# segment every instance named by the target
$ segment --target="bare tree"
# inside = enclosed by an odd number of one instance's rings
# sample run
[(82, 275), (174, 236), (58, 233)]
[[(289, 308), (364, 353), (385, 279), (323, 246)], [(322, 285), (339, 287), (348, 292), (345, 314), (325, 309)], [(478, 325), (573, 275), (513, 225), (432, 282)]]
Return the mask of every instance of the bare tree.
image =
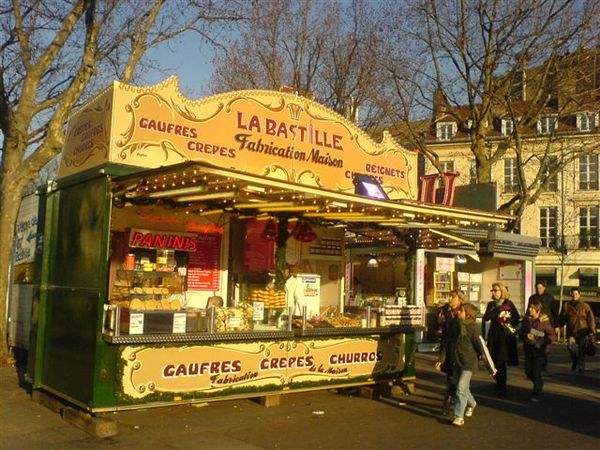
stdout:
[[(596, 85), (587, 92), (578, 91), (572, 96), (558, 88), (557, 77), (577, 77), (577, 50), (592, 44), (597, 32), (599, 4), (593, 1), (575, 2), (567, 0), (450, 0), (407, 1), (400, 7), (397, 2), (389, 2), (386, 16), (388, 33), (395, 37), (390, 39), (389, 59), (383, 60), (395, 93), (391, 102), (388, 91), (381, 99), (381, 105), (395, 121), (403, 124), (403, 135), (440, 171), (439, 157), (427, 141), (431, 138), (431, 119), (417, 121), (429, 115), (434, 120), (444, 116), (457, 123), (459, 131), (469, 140), (479, 182), (491, 182), (491, 168), (506, 156), (516, 157), (520, 183), (509, 201), (500, 207), (520, 217), (527, 206), (535, 202), (547, 185), (547, 181), (583, 152), (593, 151), (588, 142), (565, 150), (566, 144), (558, 129), (548, 134), (545, 144), (540, 146), (539, 139), (533, 152), (531, 137), (536, 134), (536, 123), (541, 114), (552, 112), (558, 122), (572, 110), (574, 102), (597, 98)], [(495, 130), (495, 121), (500, 117), (511, 120), (514, 125), (512, 132), (502, 138)], [(400, 70), (399, 60), (410, 64), (410, 70)], [(531, 175), (531, 167), (538, 169)]]
[(346, 4), (340, 1), (326, 0), (292, 0), (283, 2), (257, 3), (250, 21), (240, 23), (239, 34), (234, 36), (229, 44), (214, 60), (215, 69), (211, 86), (215, 92), (242, 89), (279, 89), (286, 85), (302, 95), (313, 96), (337, 112), (351, 119), (357, 119), (359, 115), (363, 126), (367, 128), (380, 124), (381, 111), (373, 100), (373, 93), (381, 89), (384, 79), (378, 60), (383, 56), (383, 39), (377, 26), (379, 11), (373, 3), (365, 0), (357, 1)]
[(144, 56), (149, 48), (176, 38), (185, 32), (196, 32), (200, 38), (210, 40), (209, 25), (224, 23), (240, 17), (241, 6), (233, 1), (219, 2), (208, 0), (102, 0), (71, 0), (58, 2), (45, 0), (14, 0), (3, 2), (0, 11), (0, 129), (2, 136), (0, 167), (0, 265), (0, 337), (0, 363), (8, 359), (5, 317), (9, 266), (14, 227), (20, 199), (23, 191), (45, 165), (61, 151), (64, 142), (65, 124), (68, 115), (76, 106), (114, 78), (127, 82), (138, 76), (144, 68)]

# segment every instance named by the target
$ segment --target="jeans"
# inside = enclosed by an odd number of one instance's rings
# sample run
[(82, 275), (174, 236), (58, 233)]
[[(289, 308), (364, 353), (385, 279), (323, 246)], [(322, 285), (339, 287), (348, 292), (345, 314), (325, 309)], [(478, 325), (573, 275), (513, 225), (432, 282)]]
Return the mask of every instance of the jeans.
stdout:
[(454, 411), (455, 417), (463, 418), (465, 410), (467, 406), (473, 407), (477, 406), (475, 400), (470, 391), (470, 383), (473, 372), (468, 370), (461, 370), (458, 381), (456, 395), (456, 401)]
[(533, 395), (541, 395), (544, 383), (542, 375), (543, 368), (546, 361), (546, 356), (536, 355), (534, 351), (530, 351), (525, 353), (525, 372), (527, 376), (533, 383)]
[(578, 369), (582, 371), (585, 369), (585, 348), (587, 340), (586, 334), (581, 336), (575, 337), (572, 336), (568, 338), (567, 346), (573, 365)]

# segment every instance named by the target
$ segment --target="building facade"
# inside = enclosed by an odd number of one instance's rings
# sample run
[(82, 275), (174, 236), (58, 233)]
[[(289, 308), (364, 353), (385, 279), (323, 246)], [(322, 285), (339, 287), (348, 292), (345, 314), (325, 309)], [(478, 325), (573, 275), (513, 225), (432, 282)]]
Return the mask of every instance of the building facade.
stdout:
[[(546, 281), (558, 299), (559, 286), (564, 285), (564, 298), (568, 298), (570, 286), (580, 286), (584, 299), (600, 301), (600, 230), (599, 226), (600, 208), (599, 160), (600, 152), (599, 102), (598, 97), (600, 58), (596, 52), (577, 54), (563, 60), (564, 67), (551, 78), (550, 98), (541, 109), (528, 98), (534, 89), (536, 68), (522, 73), (512, 85), (510, 115), (505, 106), (496, 108), (487, 124), (486, 141), (490, 154), (494, 154), (501, 145), (510, 147), (491, 167), (491, 180), (496, 184), (496, 207), (506, 204), (521, 188), (520, 177), (524, 173), (526, 185), (532, 190), (541, 185), (540, 194), (534, 203), (527, 206), (517, 226), (517, 233), (540, 238), (542, 247), (536, 260), (536, 279)], [(474, 154), (471, 150), (470, 114), (468, 106), (447, 106), (443, 93), (438, 92), (434, 101), (434, 113), (425, 139), (428, 149), (438, 155), (443, 172), (458, 172), (457, 186), (477, 183)], [(520, 160), (511, 144), (517, 137), (515, 126), (519, 125), (518, 136), (522, 141)], [(540, 110), (527, 124), (519, 124), (520, 116), (529, 114), (535, 106)], [(438, 170), (423, 158), (422, 174), (434, 174)], [(574, 66), (579, 75), (573, 76)]]

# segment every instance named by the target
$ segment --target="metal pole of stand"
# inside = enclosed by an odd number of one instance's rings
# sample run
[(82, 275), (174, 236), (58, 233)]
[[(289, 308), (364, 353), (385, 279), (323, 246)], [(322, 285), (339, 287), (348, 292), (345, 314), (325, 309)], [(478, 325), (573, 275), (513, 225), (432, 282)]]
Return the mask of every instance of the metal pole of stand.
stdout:
[(209, 333), (214, 333), (214, 328), (215, 310), (215, 306), (213, 305), (211, 305), (209, 311)]
[(121, 311), (121, 307), (116, 305), (115, 310), (115, 322), (114, 333), (115, 337), (120, 335), (120, 331)]
[(371, 308), (370, 304), (367, 308), (366, 315), (367, 315), (366, 320), (366, 324), (367, 328), (370, 328), (371, 326)]
[(293, 319), (292, 321), (293, 307), (288, 307), (288, 320), (287, 327), (288, 331), (292, 331)]
[(304, 305), (302, 307), (302, 329), (303, 331), (306, 329), (307, 313), (307, 307), (308, 306)]

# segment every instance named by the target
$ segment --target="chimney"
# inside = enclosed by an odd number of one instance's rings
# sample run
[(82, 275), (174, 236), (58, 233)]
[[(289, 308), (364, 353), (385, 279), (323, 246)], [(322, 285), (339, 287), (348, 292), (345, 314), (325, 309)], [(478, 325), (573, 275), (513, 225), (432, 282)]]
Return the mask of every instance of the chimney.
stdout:
[(438, 86), (434, 92), (433, 105), (433, 120), (437, 120), (441, 116), (445, 115), (448, 109), (448, 104), (446, 96), (443, 89)]

